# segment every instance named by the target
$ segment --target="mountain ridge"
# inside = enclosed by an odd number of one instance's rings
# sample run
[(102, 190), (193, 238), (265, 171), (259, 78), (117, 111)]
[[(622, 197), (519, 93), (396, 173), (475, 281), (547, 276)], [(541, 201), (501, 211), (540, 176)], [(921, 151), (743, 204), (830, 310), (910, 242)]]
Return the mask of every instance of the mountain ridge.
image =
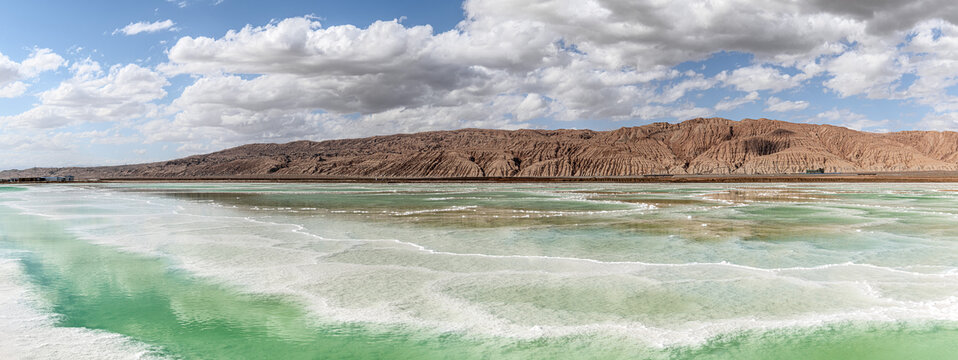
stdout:
[(720, 118), (697, 118), (677, 123), (657, 123), (605, 131), (581, 130), (520, 130), (466, 129), (377, 136), (316, 142), (303, 140), (280, 144), (269, 143), (249, 144), (210, 153), (151, 163), (113, 166), (50, 168), (0, 171), (0, 177), (47, 176), (75, 175), (79, 178), (181, 178), (223, 176), (419, 177), (425, 178), (480, 177), (640, 176), (650, 174), (700, 174), (707, 175), (786, 174), (821, 168), (828, 172), (958, 171), (958, 133), (947, 131), (905, 131), (890, 133), (869, 133), (831, 125), (805, 124), (766, 119), (745, 119), (737, 121)]

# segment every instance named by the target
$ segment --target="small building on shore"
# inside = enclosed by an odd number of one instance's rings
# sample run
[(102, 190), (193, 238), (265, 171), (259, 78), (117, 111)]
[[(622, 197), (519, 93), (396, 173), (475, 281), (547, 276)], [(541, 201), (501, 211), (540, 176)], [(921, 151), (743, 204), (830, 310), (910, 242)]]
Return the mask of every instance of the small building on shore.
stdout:
[(70, 182), (75, 181), (75, 177), (72, 175), (68, 175), (64, 176), (57, 176), (35, 177), (24, 177), (4, 179), (5, 182), (24, 183), (39, 183), (62, 182)]

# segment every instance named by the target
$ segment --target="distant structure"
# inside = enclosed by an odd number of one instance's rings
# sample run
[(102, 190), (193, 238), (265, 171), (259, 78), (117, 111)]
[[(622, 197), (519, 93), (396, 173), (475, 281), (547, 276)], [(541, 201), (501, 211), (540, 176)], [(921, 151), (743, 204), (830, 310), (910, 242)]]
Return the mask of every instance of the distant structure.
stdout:
[(13, 178), (5, 179), (4, 182), (21, 183), (42, 183), (65, 182), (71, 182), (75, 181), (75, 177), (72, 175), (68, 175), (64, 176), (58, 176), (36, 177), (27, 177)]
[(824, 174), (825, 172), (824, 168), (817, 168), (819, 169), (814, 169), (806, 170), (805, 174)]

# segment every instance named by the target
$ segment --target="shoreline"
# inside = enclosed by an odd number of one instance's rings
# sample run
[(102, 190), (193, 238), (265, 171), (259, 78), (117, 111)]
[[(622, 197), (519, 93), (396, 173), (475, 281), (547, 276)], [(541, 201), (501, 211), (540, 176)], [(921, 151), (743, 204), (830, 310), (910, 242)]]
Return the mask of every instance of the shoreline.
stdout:
[(958, 172), (903, 172), (899, 173), (856, 173), (808, 174), (740, 175), (654, 175), (632, 176), (590, 176), (568, 177), (407, 177), (334, 177), (312, 176), (219, 176), (197, 177), (158, 177), (112, 178), (77, 180), (72, 183), (179, 182), (251, 182), (274, 183), (911, 183), (945, 183), (958, 182)]

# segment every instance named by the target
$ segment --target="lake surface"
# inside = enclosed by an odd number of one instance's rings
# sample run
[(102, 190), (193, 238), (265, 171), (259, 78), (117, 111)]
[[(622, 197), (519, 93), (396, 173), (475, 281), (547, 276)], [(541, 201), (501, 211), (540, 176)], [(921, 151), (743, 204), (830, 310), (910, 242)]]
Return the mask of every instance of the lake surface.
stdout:
[(0, 186), (0, 358), (84, 358), (487, 359), (597, 359), (620, 358), (681, 359), (854, 359), (949, 358), (958, 347), (958, 184), (154, 184)]

